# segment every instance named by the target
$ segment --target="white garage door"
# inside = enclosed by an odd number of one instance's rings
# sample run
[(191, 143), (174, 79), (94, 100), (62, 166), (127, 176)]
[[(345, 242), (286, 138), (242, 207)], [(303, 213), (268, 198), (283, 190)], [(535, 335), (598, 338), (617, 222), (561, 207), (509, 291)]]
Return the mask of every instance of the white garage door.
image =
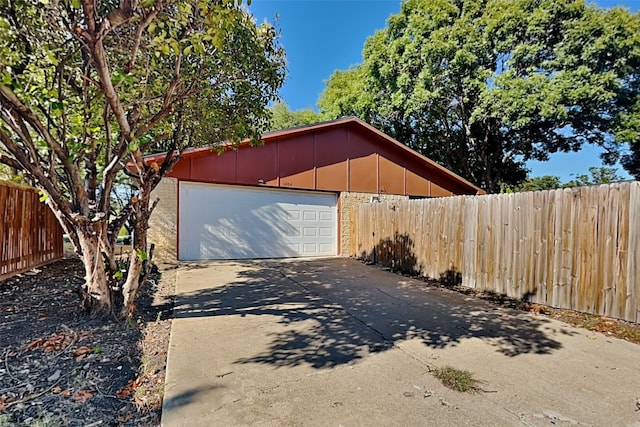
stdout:
[(337, 251), (337, 197), (333, 194), (275, 190), (181, 182), (179, 196), (179, 259), (184, 260), (262, 258), (336, 255)]

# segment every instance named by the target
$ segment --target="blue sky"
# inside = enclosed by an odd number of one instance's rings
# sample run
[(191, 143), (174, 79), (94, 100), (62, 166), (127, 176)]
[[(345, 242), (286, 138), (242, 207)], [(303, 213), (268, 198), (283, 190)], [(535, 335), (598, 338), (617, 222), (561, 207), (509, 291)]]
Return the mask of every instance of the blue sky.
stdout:
[[(278, 14), (277, 27), (281, 30), (282, 36), (281, 41), (287, 52), (288, 76), (281, 93), (283, 100), (292, 109), (314, 108), (327, 80), (336, 69), (343, 70), (362, 61), (362, 51), (365, 40), (377, 30), (385, 27), (387, 18), (391, 15), (399, 12), (401, 2), (397, 0), (253, 0), (249, 8), (259, 23), (265, 20), (273, 23)], [(580, 174), (587, 173), (590, 166), (601, 166), (598, 147), (587, 147), (577, 153), (561, 153), (553, 155), (548, 162), (530, 162), (526, 165), (531, 169), (531, 176), (555, 175), (566, 181), (572, 179), (571, 174)], [(640, 10), (640, 0), (601, 0), (596, 2), (599, 6), (606, 7), (621, 5), (635, 11)], [(619, 167), (618, 174), (628, 179), (630, 177)]]

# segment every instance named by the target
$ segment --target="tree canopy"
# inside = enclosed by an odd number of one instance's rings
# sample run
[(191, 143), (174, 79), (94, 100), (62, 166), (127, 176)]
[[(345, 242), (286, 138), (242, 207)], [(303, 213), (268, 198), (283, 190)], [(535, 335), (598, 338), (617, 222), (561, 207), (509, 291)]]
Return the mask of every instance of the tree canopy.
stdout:
[[(602, 9), (581, 0), (409, 0), (403, 3), (399, 13), (390, 17), (386, 28), (377, 32), (365, 42), (362, 64), (345, 71), (336, 71), (329, 80), (319, 102), (322, 114), (329, 118), (355, 114), (390, 134), (403, 143), (430, 157), (491, 192), (499, 191), (500, 184), (515, 185), (526, 178), (525, 162), (530, 159), (546, 160), (551, 152), (579, 150), (584, 144), (596, 144), (605, 148), (604, 161), (608, 165), (618, 159), (621, 145), (627, 143), (639, 153), (640, 91), (640, 16), (621, 8)], [(631, 166), (636, 157), (629, 155), (624, 166)]]
[[(0, 0), (0, 162), (18, 171), (33, 185), (39, 188), (84, 261), (86, 272), (83, 294), (85, 306), (95, 312), (114, 312), (123, 317), (131, 312), (139, 286), (148, 271), (151, 252), (146, 240), (148, 220), (155, 204), (149, 194), (187, 147), (251, 138), (257, 140), (269, 126), (268, 103), (277, 99), (277, 91), (284, 81), (284, 50), (279, 46), (277, 31), (268, 24), (259, 25), (233, 0), (56, 0)], [(114, 243), (124, 222), (135, 223), (132, 256), (121, 260), (114, 255)], [(124, 203), (116, 210), (112, 198), (115, 185), (130, 185)], [(153, 151), (167, 151), (164, 162), (144, 163), (143, 154)]]
[(552, 190), (560, 188), (566, 188), (613, 183), (623, 180), (618, 174), (616, 168), (608, 167), (589, 167), (589, 174), (572, 174), (573, 178), (567, 182), (562, 183), (560, 177), (549, 175), (534, 177), (529, 177), (519, 185), (513, 189), (507, 189), (507, 191), (525, 192), (529, 191)]
[(271, 108), (272, 117), (271, 130), (281, 130), (316, 123), (322, 120), (320, 115), (310, 108), (293, 111), (289, 109), (288, 105), (282, 102), (276, 102)]

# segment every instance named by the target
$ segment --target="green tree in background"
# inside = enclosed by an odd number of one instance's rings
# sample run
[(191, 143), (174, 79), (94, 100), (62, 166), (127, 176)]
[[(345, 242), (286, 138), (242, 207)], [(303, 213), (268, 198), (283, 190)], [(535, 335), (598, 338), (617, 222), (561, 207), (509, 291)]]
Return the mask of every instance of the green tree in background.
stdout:
[(547, 190), (551, 190), (559, 188), (563, 188), (559, 177), (556, 176), (546, 175), (543, 176), (535, 177), (529, 177), (517, 187), (515, 191), (520, 192), (536, 191)]
[(637, 180), (640, 180), (640, 99), (636, 98), (636, 103), (625, 113), (620, 118), (622, 125), (618, 135), (619, 140), (629, 141), (629, 151), (622, 156), (621, 163), (626, 170)]
[[(402, 4), (400, 13), (389, 18), (387, 27), (371, 36), (365, 44), (362, 64), (345, 71), (335, 71), (318, 103), (326, 119), (355, 114), (415, 149), (491, 192), (498, 192), (502, 183), (513, 187), (526, 178), (525, 162), (530, 159), (547, 160), (550, 153), (579, 150), (584, 144), (596, 144), (606, 149), (602, 160), (608, 165), (618, 159), (621, 143), (631, 143), (636, 149), (640, 99), (640, 16), (621, 8), (604, 10), (579, 0), (408, 0)], [(633, 162), (630, 156), (625, 167)]]
[(575, 178), (564, 184), (563, 187), (572, 187), (593, 185), (606, 184), (621, 181), (622, 179), (617, 173), (616, 168), (604, 167), (589, 167), (589, 174), (571, 174)]
[[(149, 270), (151, 253), (147, 245), (148, 220), (156, 202), (151, 200), (150, 193), (187, 147), (251, 138), (258, 141), (262, 132), (270, 127), (267, 104), (275, 99), (284, 79), (284, 52), (279, 46), (275, 29), (266, 23), (258, 27), (251, 16), (232, 0), (56, 0), (0, 0), (0, 162), (18, 171), (33, 185), (40, 189), (82, 259), (86, 270), (82, 304), (93, 313), (111, 313), (124, 318), (135, 308), (134, 301)], [(128, 260), (117, 259), (114, 249), (119, 231), (125, 223), (134, 224), (133, 250)], [(126, 200), (114, 211), (113, 192), (117, 183), (130, 185)], [(167, 150), (165, 160), (146, 164), (143, 160), (143, 153)]]
[(281, 130), (316, 123), (322, 120), (321, 116), (310, 108), (293, 111), (284, 103), (279, 102), (274, 104), (271, 108), (272, 117), (271, 130)]
[(560, 188), (567, 188), (592, 185), (607, 184), (621, 181), (622, 179), (617, 173), (617, 169), (609, 167), (589, 167), (589, 174), (571, 174), (575, 178), (565, 183), (561, 183), (560, 177), (547, 175), (536, 177), (529, 177), (519, 185), (512, 191), (521, 192), (547, 190), (552, 190)]

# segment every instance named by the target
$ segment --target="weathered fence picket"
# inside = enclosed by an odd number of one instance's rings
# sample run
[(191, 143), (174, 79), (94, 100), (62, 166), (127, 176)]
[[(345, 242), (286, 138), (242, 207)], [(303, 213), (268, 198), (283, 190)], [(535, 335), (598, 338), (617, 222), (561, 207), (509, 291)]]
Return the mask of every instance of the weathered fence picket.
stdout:
[(502, 293), (515, 298), (525, 298), (532, 302), (640, 322), (640, 182), (627, 182), (606, 185), (526, 193), (479, 196), (465, 196), (358, 205), (353, 208), (352, 219), (351, 255), (375, 261), (401, 271), (410, 271), (470, 287)]

